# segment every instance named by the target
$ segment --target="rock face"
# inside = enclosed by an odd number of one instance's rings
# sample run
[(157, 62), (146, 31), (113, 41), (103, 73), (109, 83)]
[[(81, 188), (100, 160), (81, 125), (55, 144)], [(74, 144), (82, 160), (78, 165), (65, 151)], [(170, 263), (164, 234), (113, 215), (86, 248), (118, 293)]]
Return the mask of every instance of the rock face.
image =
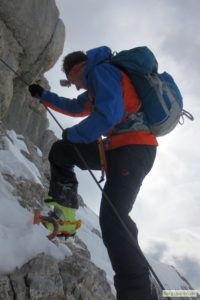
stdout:
[[(64, 27), (62, 22), (59, 18), (59, 13), (54, 0), (44, 0), (40, 2), (33, 0), (11, 1), (2, 0), (0, 4), (0, 16), (5, 25), (12, 33), (13, 38), (16, 40), (19, 46), (17, 50), (19, 55), (19, 47), (22, 54), (20, 61), (20, 69), (25, 73), (30, 74), (32, 78), (41, 75), (51, 67), (52, 67), (60, 54), (61, 54), (64, 40)], [(13, 49), (13, 54), (15, 50)], [(30, 79), (26, 77), (27, 80)]]
[(49, 140), (49, 133), (45, 132), (48, 126), (48, 122), (45, 109), (36, 101), (31, 98), (27, 90), (26, 82), (28, 85), (37, 80), (48, 86), (47, 82), (43, 79), (43, 74), (53, 66), (62, 52), (64, 43), (65, 33), (64, 24), (59, 18), (59, 13), (54, 0), (45, 0), (40, 2), (33, 0), (18, 0), (14, 1), (0, 0), (0, 58), (5, 61), (8, 65), (20, 75), (26, 83), (21, 81), (17, 75), (7, 68), (1, 61), (0, 64), (0, 119), (4, 121), (8, 128), (15, 128), (16, 133), (20, 133), (27, 137), (41, 148), (45, 149), (45, 141)]
[(77, 300), (75, 299), (84, 300), (103, 300), (101, 299), (111, 300), (115, 299), (111, 292), (110, 286), (108, 284), (105, 279), (105, 273), (88, 260), (86, 260), (84, 256), (74, 254), (73, 256), (68, 257), (62, 262), (58, 263), (53, 257), (41, 254), (36, 257), (22, 267), (21, 269), (17, 270), (9, 276), (0, 276), (0, 300), (29, 300), (27, 299), (36, 300)]

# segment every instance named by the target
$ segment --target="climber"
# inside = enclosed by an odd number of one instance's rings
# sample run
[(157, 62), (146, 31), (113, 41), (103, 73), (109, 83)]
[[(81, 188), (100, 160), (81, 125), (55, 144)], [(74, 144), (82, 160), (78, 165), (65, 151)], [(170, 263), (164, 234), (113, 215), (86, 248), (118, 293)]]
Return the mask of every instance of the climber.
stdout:
[(75, 99), (64, 98), (43, 88), (35, 83), (28, 88), (33, 97), (38, 98), (46, 105), (60, 112), (74, 117), (79, 116), (87, 116), (80, 123), (64, 130), (62, 134), (62, 139), (54, 143), (49, 154), (49, 158), (51, 169), (51, 176), (48, 202), (56, 205), (61, 209), (66, 209), (65, 219), (68, 217), (69, 208), (71, 220), (75, 220), (75, 212), (78, 207), (77, 191), (78, 183), (74, 170), (74, 166), (86, 169), (73, 147), (75, 144), (90, 168), (94, 170), (100, 170), (104, 165), (107, 177), (104, 190), (107, 195), (134, 239), (135, 243), (133, 243), (130, 236), (114, 213), (113, 209), (106, 200), (104, 194), (102, 197), (100, 211), (100, 223), (103, 241), (107, 249), (115, 275), (114, 282), (117, 293), (117, 300), (154, 300), (151, 291), (148, 265), (140, 251), (137, 238), (138, 232), (137, 226), (129, 216), (143, 180), (152, 168), (156, 154), (157, 142), (156, 138), (150, 131), (139, 113), (134, 118), (128, 117), (141, 110), (141, 103), (127, 75), (115, 66), (109, 63), (111, 52), (110, 48), (103, 46), (86, 52), (78, 51), (68, 54), (63, 61), (63, 70), (66, 75), (69, 84), (74, 85), (78, 90), (85, 89), (83, 93), (79, 94)]

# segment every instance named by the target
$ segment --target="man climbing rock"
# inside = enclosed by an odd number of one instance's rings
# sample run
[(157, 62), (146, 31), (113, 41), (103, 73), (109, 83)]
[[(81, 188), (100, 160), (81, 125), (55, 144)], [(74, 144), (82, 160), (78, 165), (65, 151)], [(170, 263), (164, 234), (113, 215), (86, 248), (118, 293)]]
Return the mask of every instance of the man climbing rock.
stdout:
[(104, 46), (90, 50), (86, 53), (79, 51), (68, 54), (63, 60), (63, 70), (66, 75), (69, 84), (75, 85), (77, 90), (82, 89), (87, 90), (74, 99), (68, 99), (46, 90), (36, 84), (31, 85), (29, 89), (32, 96), (38, 98), (46, 105), (64, 114), (76, 117), (87, 116), (79, 124), (63, 130), (62, 139), (54, 143), (50, 151), (49, 158), (51, 169), (51, 176), (48, 202), (65, 211), (65, 220), (69, 215), (71, 221), (75, 221), (75, 212), (78, 207), (77, 192), (78, 182), (74, 170), (74, 166), (84, 169), (86, 168), (74, 148), (74, 144), (91, 170), (101, 170), (102, 166), (106, 171), (106, 181), (100, 207), (100, 223), (103, 241), (107, 249), (113, 269), (115, 273), (114, 282), (117, 293), (117, 300), (155, 300), (152, 294), (148, 265), (139, 247), (137, 238), (138, 232), (136, 225), (129, 216), (143, 180), (152, 168), (156, 154), (157, 142), (156, 138), (151, 132), (145, 122), (140, 100), (128, 76), (121, 70), (109, 62), (112, 54), (110, 48)]

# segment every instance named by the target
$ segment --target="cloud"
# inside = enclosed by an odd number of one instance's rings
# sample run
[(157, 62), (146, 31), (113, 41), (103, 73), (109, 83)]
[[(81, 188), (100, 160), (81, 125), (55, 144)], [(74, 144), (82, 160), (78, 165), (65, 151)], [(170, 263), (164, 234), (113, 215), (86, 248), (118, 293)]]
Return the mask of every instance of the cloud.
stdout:
[(200, 262), (195, 259), (197, 258), (193, 257), (188, 256), (190, 255), (186, 255), (181, 257), (179, 256), (174, 256), (173, 259), (175, 263), (176, 266), (183, 276), (190, 281), (191, 284), (194, 289), (200, 289)]
[(148, 256), (157, 261), (161, 261), (163, 257), (168, 250), (169, 248), (165, 241), (152, 240), (149, 244), (147, 251)]
[[(171, 56), (183, 63), (186, 61), (190, 61), (195, 68), (199, 68), (200, 64), (199, 59), (198, 60), (199, 54), (200, 38), (196, 31), (200, 24), (199, 17), (200, 5), (200, 1), (189, 1), (185, 0), (179, 1), (173, 1), (168, 1), (168, 6), (170, 14), (168, 17), (170, 21), (168, 24), (169, 31), (167, 33), (163, 42), (162, 51), (166, 52), (170, 52)], [(183, 58), (183, 61), (180, 59)]]
[(200, 227), (194, 227), (189, 230), (183, 228), (179, 230), (173, 229), (168, 234), (164, 233), (159, 237), (155, 238), (149, 237), (146, 241), (141, 243), (145, 253), (151, 258), (175, 267), (179, 273), (187, 279), (194, 289), (200, 289), (200, 255), (199, 251), (200, 247)]
[(182, 82), (186, 77), (185, 84), (188, 86), (184, 88), (186, 92), (187, 90), (196, 95), (200, 92), (199, 79), (200, 62), (199, 58), (200, 40), (199, 34), (197, 34), (200, 23), (199, 15), (200, 7), (200, 1), (189, 1), (185, 0), (181, 1), (173, 1), (169, 0), (168, 4), (171, 8), (171, 14), (169, 17), (170, 22), (168, 22), (169, 29), (165, 36), (160, 49), (163, 53), (170, 55), (170, 58), (174, 60), (178, 67), (180, 72), (179, 74), (179, 78), (182, 78)]

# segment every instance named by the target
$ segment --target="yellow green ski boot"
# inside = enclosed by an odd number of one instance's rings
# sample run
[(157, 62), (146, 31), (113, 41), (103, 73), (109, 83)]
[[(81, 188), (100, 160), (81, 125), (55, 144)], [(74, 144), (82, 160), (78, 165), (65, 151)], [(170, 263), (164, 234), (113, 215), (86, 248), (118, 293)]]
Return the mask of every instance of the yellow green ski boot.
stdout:
[[(76, 209), (60, 205), (55, 199), (49, 196), (49, 197), (44, 200), (45, 204), (50, 207), (54, 207), (53, 208), (50, 213), (50, 217), (54, 217), (59, 225), (59, 231), (57, 235), (58, 236), (66, 236), (64, 237), (74, 236), (76, 232), (76, 230), (80, 228), (82, 223), (82, 220), (77, 220), (76, 217)], [(45, 222), (45, 224), (44, 224), (49, 231), (53, 231), (53, 226), (50, 222)]]

